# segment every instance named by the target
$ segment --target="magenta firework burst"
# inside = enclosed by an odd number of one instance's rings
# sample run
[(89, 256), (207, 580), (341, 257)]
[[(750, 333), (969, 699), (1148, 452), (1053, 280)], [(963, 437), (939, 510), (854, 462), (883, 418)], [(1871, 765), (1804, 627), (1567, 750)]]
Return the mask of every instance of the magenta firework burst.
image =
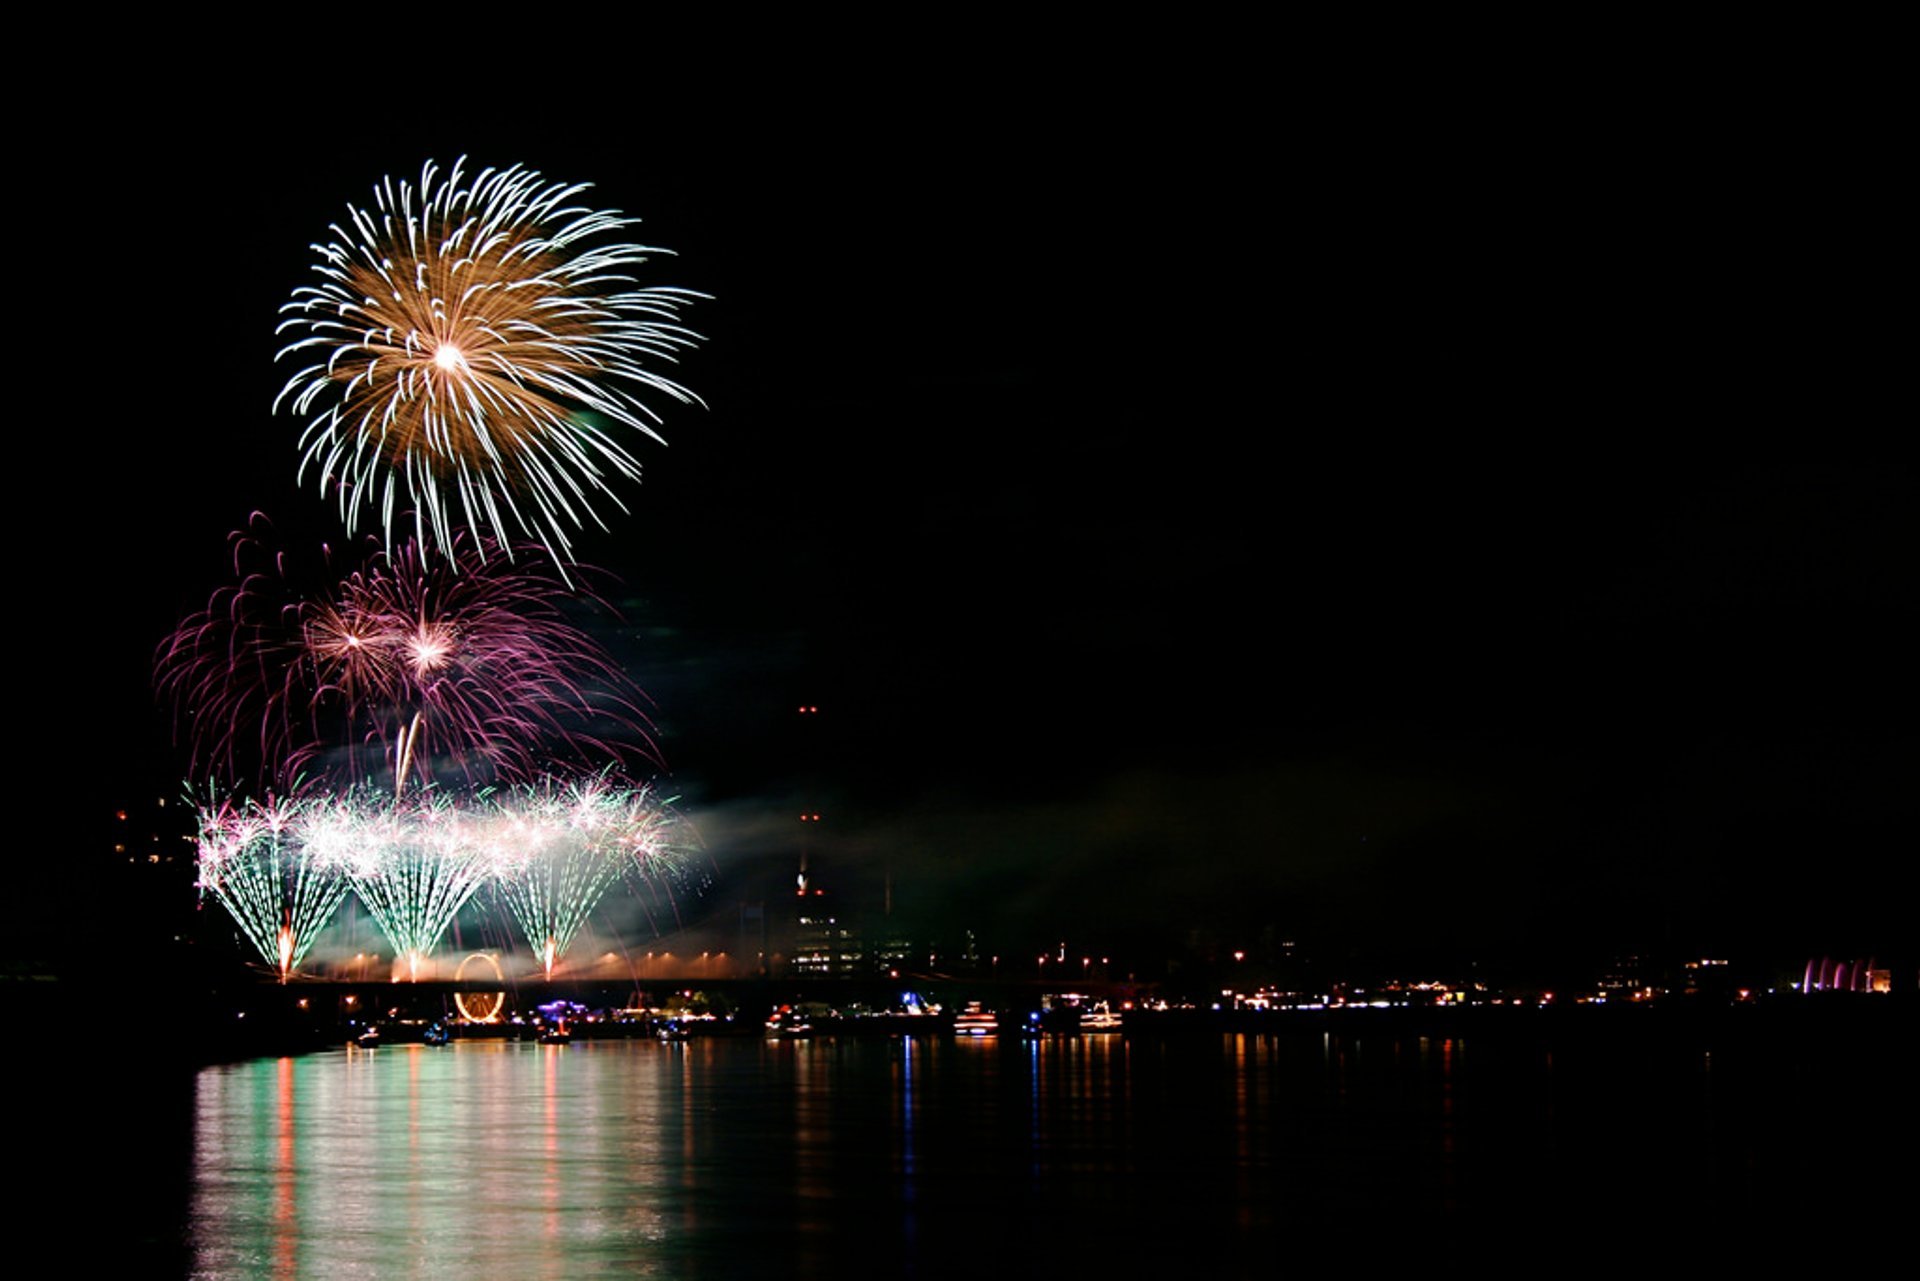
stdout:
[(178, 730), (192, 745), (198, 766), (232, 780), (289, 785), (296, 779), (350, 781), (389, 777), (396, 792), (437, 779), (482, 783), (528, 777), (554, 760), (601, 765), (635, 752), (653, 754), (639, 695), (604, 649), (570, 620), (563, 605), (575, 599), (537, 549), (524, 549), (516, 562), (458, 538), (450, 558), (426, 551), (410, 539), (388, 553), (371, 544), (359, 568), (309, 591), (294, 581), (284, 555), (270, 552), (260, 525), (236, 538), (238, 585), (222, 589), (163, 644), (156, 661), (156, 684), (175, 709)]

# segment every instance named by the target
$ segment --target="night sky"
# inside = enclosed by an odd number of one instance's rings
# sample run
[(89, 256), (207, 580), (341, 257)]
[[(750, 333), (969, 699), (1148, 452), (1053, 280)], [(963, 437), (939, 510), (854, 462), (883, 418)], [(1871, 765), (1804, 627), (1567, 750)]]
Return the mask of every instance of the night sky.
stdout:
[[(720, 79), (683, 95), (636, 75), (596, 97), (392, 116), (269, 90), (134, 79), (112, 135), (46, 140), (48, 242), (15, 248), (57, 297), (31, 437), (35, 468), (14, 478), (38, 646), (20, 735), (50, 726), (56, 757), (32, 773), (79, 813), (181, 778), (150, 683), (153, 646), (227, 578), (226, 535), (261, 509), (288, 538), (338, 538), (326, 502), (295, 485), (297, 420), (272, 414), (276, 306), (311, 274), (309, 245), (383, 174), (415, 178), (424, 159), (532, 166), (642, 220), (637, 239), (676, 250), (649, 280), (712, 293), (687, 318), (709, 341), (675, 373), (709, 408), (663, 407), (667, 447), (640, 443), (645, 479), (579, 547), (623, 621), (603, 636), (653, 700), (670, 780), (712, 847), (716, 912), (789, 884), (802, 799), (828, 814), (813, 855), (820, 880), (870, 891), (888, 865), (903, 907), (1017, 946), (1056, 935), (1138, 949), (1295, 937), (1332, 956), (1601, 958), (1624, 947), (1692, 954), (1886, 954), (1912, 945), (1914, 495), (1884, 299), (1894, 206), (1871, 143), (1787, 102), (1697, 91), (1688, 77), (1426, 76), (1142, 76), (1031, 65), (994, 78)], [(52, 885), (94, 854), (50, 853)]]

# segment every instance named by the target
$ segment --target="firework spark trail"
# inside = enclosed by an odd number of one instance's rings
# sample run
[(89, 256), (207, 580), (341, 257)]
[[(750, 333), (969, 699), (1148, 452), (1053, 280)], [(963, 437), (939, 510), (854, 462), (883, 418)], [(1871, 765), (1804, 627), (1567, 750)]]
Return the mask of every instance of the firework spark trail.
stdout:
[(597, 763), (653, 750), (638, 692), (602, 648), (568, 620), (562, 606), (574, 597), (532, 548), (513, 565), (458, 538), (451, 558), (431, 554), (411, 539), (389, 554), (373, 549), (362, 568), (311, 591), (289, 580), (285, 556), (271, 554), (263, 521), (234, 537), (238, 587), (223, 588), (162, 645), (156, 659), (156, 685), (175, 708), (177, 729), (193, 743), (196, 764), (233, 779), (289, 786), (294, 778), (359, 780), (387, 771), (397, 792), (434, 780), (436, 763), (472, 783), (529, 778), (550, 759)]
[(620, 838), (626, 854), (621, 873), (643, 909), (656, 936), (663, 932), (654, 911), (663, 899), (671, 911), (675, 928), (684, 924), (680, 915), (681, 894), (701, 895), (711, 884), (711, 878), (702, 872), (711, 865), (700, 852), (698, 833), (674, 808), (677, 797), (660, 797), (649, 788), (637, 788), (626, 792), (620, 802), (625, 811)]
[(356, 894), (413, 976), (464, 905), (485, 882), (490, 870), (484, 855), (485, 845), (470, 816), (445, 797), (423, 792), (402, 800), (368, 789), (354, 789), (316, 805), (304, 817), (302, 837), (316, 860), (341, 868)]
[(598, 778), (564, 785), (551, 781), (516, 789), (496, 799), (491, 841), (496, 892), (520, 927), (548, 977), (610, 886), (619, 879), (643, 846), (659, 843), (655, 831), (665, 827), (664, 813), (646, 788), (626, 788)]
[(225, 907), (253, 946), (284, 983), (297, 968), (348, 891), (348, 881), (331, 862), (316, 855), (299, 831), (314, 802), (271, 797), (263, 802), (213, 798), (198, 808), (197, 885)]
[(573, 782), (550, 778), (465, 799), (429, 790), (398, 796), (368, 786), (261, 802), (216, 798), (199, 808), (199, 885), (227, 909), (261, 957), (286, 980), (297, 968), (351, 887), (411, 975), (416, 975), (464, 906), (488, 883), (520, 929), (549, 978), (615, 881), (624, 879), (664, 887), (684, 868), (684, 853), (694, 842), (691, 829), (651, 787), (626, 785), (605, 774)]
[(269, 531), (263, 517), (256, 513), (247, 530), (230, 534), (236, 584), (216, 590), (205, 609), (190, 616), (159, 646), (155, 660), (155, 686), (163, 701), (172, 704), (176, 736), (191, 743), (194, 771), (215, 774), (230, 784), (251, 781), (285, 784), (292, 771), (281, 768), (296, 752), (298, 712), (313, 700), (301, 698), (299, 688), (306, 683), (298, 619), (304, 606), (286, 577), (284, 561), (266, 550)]
[(372, 211), (349, 205), (347, 227), (335, 226), (315, 268), (324, 283), (296, 290), (278, 330), (294, 338), (275, 357), (313, 360), (293, 374), (277, 399), (305, 418), (301, 475), (314, 466), (323, 491), (336, 480), (342, 518), (352, 527), (357, 508), (376, 509), (388, 542), (403, 498), (414, 514), (415, 538), (450, 553), (460, 528), (509, 548), (514, 538), (529, 537), (564, 562), (570, 529), (602, 523), (591, 502), (601, 493), (624, 510), (609, 480), (639, 480), (640, 464), (620, 441), (593, 420), (596, 414), (657, 440), (659, 416), (632, 389), (696, 405), (700, 398), (656, 369), (702, 340), (678, 322), (682, 308), (707, 295), (667, 286), (638, 287), (632, 272), (663, 251), (626, 242), (588, 243), (633, 226), (636, 220), (573, 203), (587, 186), (552, 183), (518, 166), (465, 178), (461, 160), (443, 177), (429, 161), (417, 186), (387, 179), (375, 187)]
[[(343, 611), (367, 637), (352, 656), (318, 662), (322, 687), (346, 692), (356, 684), (366, 692), (353, 700), (363, 709), (385, 708), (384, 715), (362, 715), (362, 740), (382, 745), (400, 790), (414, 771), (426, 782), (433, 773), (419, 746), (423, 742), (454, 759), (469, 778), (525, 778), (553, 755), (600, 761), (620, 754), (618, 741), (589, 731), (596, 722), (649, 746), (640, 712), (617, 665), (559, 611), (563, 589), (529, 565), (513, 566), (475, 554), (444, 561), (424, 556), (411, 540), (392, 557), (349, 579), (339, 595)], [(310, 653), (327, 644), (326, 633), (309, 634)], [(588, 688), (612, 692), (597, 702)]]

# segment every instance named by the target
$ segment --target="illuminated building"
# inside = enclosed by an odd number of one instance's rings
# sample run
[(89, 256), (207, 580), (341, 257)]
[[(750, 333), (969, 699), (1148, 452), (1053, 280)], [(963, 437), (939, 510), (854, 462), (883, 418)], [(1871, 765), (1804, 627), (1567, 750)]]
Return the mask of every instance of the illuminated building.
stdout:
[(820, 977), (848, 977), (865, 972), (866, 952), (858, 925), (834, 906), (823, 889), (813, 888), (806, 891), (798, 903), (791, 968), (796, 974)]

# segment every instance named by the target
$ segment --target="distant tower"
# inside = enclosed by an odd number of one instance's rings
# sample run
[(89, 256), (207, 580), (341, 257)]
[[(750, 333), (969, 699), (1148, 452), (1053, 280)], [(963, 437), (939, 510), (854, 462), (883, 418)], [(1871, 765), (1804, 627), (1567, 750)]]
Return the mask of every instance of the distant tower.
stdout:
[[(814, 769), (810, 768), (806, 775), (799, 818), (803, 825), (800, 838), (798, 874), (796, 880), (796, 896), (804, 898), (809, 891), (809, 864), (814, 825), (818, 824), (822, 817), (817, 808), (817, 789), (814, 778)], [(805, 727), (801, 734), (810, 766), (816, 766), (818, 757), (818, 732), (814, 727), (820, 712), (818, 704), (807, 703), (798, 705), (796, 712)]]

